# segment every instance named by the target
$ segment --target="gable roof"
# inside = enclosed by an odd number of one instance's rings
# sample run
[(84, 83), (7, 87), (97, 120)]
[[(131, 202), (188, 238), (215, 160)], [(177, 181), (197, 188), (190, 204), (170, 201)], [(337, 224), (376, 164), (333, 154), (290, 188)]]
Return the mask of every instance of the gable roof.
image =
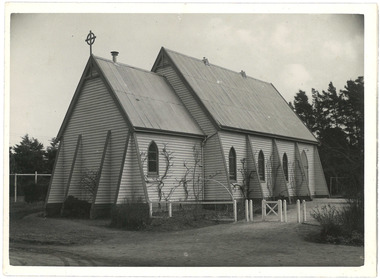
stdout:
[[(174, 65), (197, 95), (204, 106), (222, 129), (233, 130), (239, 130), (266, 135), (270, 135), (284, 138), (295, 139), (317, 143), (317, 140), (300, 119), (290, 108), (285, 100), (271, 83), (264, 82), (241, 74), (209, 63), (206, 65), (202, 60), (191, 57), (163, 48), (162, 49)], [(156, 65), (152, 68), (155, 69)]]
[[(196, 123), (164, 77), (152, 72), (136, 68), (120, 63), (115, 63), (111, 60), (105, 59), (92, 55), (85, 69), (89, 69), (89, 65), (94, 62), (100, 72), (116, 102), (129, 126), (136, 130), (154, 131), (163, 133), (167, 132), (172, 133), (186, 134), (198, 136), (205, 136), (200, 128)], [(59, 133), (58, 138), (62, 135), (71, 113), (79, 96), (80, 89), (84, 81), (85, 73), (84, 73), (73, 99)]]
[(120, 63), (115, 63), (111, 60), (108, 60), (94, 56), (96, 61), (103, 74), (109, 82), (121, 105), (128, 116), (133, 126), (137, 128), (150, 129), (175, 132), (199, 135), (203, 135), (203, 133), (173, 90), (164, 77), (152, 72), (136, 68)]

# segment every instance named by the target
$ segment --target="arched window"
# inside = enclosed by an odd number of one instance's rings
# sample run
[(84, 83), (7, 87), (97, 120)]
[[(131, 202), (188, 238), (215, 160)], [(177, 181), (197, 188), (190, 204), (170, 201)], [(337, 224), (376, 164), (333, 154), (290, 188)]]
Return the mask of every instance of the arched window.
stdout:
[(152, 141), (148, 149), (148, 175), (157, 175), (158, 173), (158, 150), (157, 146), (154, 141)]
[(258, 157), (258, 171), (259, 177), (261, 181), (265, 181), (265, 160), (264, 155), (262, 150), (260, 150)]
[(284, 175), (285, 175), (286, 181), (289, 181), (288, 166), (288, 160), (287, 155), (288, 154), (284, 153), (282, 162)]
[(232, 146), (229, 153), (229, 176), (230, 180), (236, 181), (237, 176), (236, 169), (236, 153), (234, 148)]

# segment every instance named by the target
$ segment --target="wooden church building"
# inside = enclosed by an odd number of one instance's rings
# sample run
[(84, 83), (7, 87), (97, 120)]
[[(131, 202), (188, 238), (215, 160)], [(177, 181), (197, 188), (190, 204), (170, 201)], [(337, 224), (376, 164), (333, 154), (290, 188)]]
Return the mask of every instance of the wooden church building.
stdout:
[(312, 198), (329, 195), (317, 148), (318, 142), (272, 84), (249, 77), (243, 71), (235, 72), (209, 63), (206, 58), (196, 59), (161, 47), (151, 72), (126, 65), (117, 61), (118, 52), (112, 52), (112, 59), (104, 59), (91, 54), (57, 137), (60, 143), (46, 202), (47, 215), (59, 213), (67, 197), (72, 196), (91, 203), (91, 216), (97, 216), (100, 211), (109, 210), (112, 205), (133, 201), (151, 202), (166, 201), (228, 201), (247, 198), (255, 200), (300, 197)]

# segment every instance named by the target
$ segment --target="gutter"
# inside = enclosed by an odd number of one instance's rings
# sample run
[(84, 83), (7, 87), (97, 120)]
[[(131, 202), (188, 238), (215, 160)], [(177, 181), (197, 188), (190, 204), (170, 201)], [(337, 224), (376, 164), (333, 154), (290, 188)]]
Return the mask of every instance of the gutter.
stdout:
[(316, 145), (320, 145), (320, 143), (318, 140), (312, 141), (314, 140), (310, 140), (292, 137), (277, 135), (268, 133), (258, 132), (247, 130), (239, 128), (235, 128), (226, 126), (221, 126), (221, 129), (227, 131), (234, 132), (238, 132), (251, 135), (255, 135), (260, 136), (272, 138), (274, 139), (287, 140), (303, 143), (311, 144)]

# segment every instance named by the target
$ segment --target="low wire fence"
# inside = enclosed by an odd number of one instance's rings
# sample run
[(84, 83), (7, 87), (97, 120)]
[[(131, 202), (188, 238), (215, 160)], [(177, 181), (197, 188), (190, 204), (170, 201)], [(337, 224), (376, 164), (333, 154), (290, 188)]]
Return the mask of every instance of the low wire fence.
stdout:
[(152, 218), (161, 218), (177, 216), (181, 214), (185, 214), (190, 212), (201, 215), (206, 216), (206, 214), (208, 219), (212, 219), (220, 221), (227, 221), (236, 222), (244, 216), (244, 201), (238, 200), (229, 200), (225, 201), (159, 201), (153, 201), (149, 202), (149, 216)]
[(341, 197), (345, 196), (347, 188), (348, 187), (350, 183), (350, 179), (347, 177), (330, 177), (329, 191), (331, 197)]
[(48, 174), (36, 172), (32, 174), (21, 174), (17, 173), (9, 175), (9, 193), (11, 201), (17, 202), (20, 201), (28, 201), (26, 202), (45, 200), (50, 182), (51, 174)]

